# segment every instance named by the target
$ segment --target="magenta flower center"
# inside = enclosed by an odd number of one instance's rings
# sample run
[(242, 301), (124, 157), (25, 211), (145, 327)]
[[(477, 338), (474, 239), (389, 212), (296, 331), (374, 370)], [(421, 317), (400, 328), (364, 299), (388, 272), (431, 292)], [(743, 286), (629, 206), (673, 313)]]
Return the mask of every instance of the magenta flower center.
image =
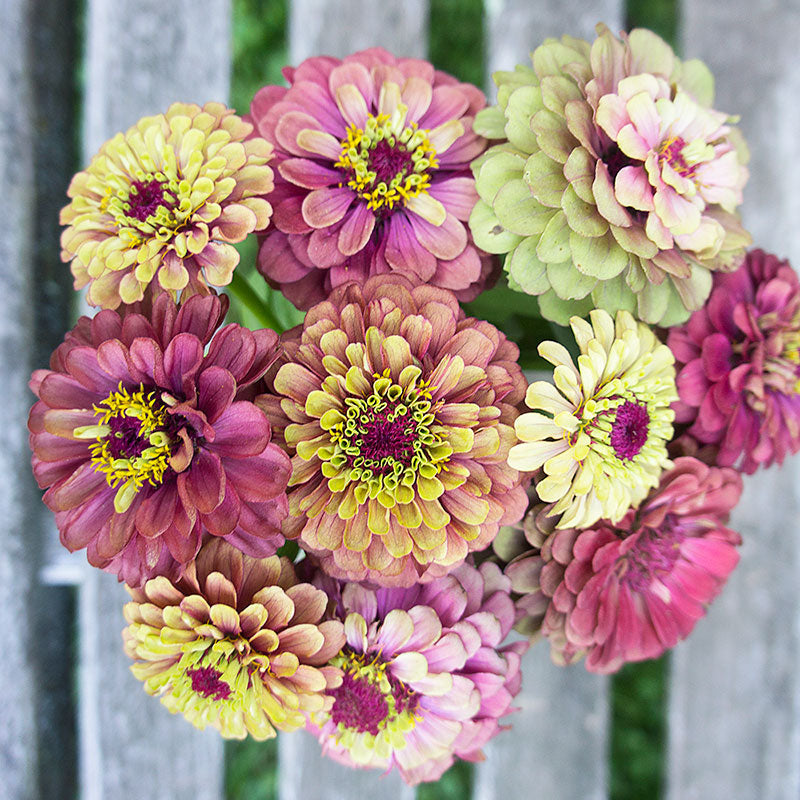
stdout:
[(658, 533), (648, 530), (641, 533), (634, 548), (628, 552), (624, 559), (625, 570), (620, 579), (635, 591), (644, 591), (648, 589), (652, 581), (670, 573), (680, 554), (680, 546), (683, 536), (665, 524)]
[(392, 727), (401, 717), (407, 721), (415, 716), (419, 702), (419, 695), (391, 674), (390, 663), (372, 654), (358, 653), (346, 646), (330, 663), (343, 669), (344, 676), (341, 686), (326, 692), (335, 699), (331, 711), (331, 719), (334, 724), (359, 733), (366, 733), (377, 736), (381, 730)]
[(694, 177), (695, 171), (695, 166), (688, 164), (685, 159), (684, 150), (686, 143), (681, 137), (674, 136), (663, 142), (658, 152), (659, 159), (668, 163), (679, 175), (689, 178)]
[(618, 173), (625, 167), (635, 165), (641, 165), (642, 162), (633, 160), (622, 151), (617, 144), (612, 142), (603, 154), (602, 159), (608, 169), (611, 180), (614, 181)]
[(376, 736), (379, 731), (379, 724), (383, 722), (389, 714), (389, 705), (379, 687), (366, 678), (362, 678), (345, 671), (342, 684), (328, 693), (334, 697), (334, 703), (331, 712), (331, 717), (334, 723), (361, 732), (368, 732)]
[(132, 182), (127, 202), (129, 207), (128, 215), (144, 223), (150, 216), (155, 214), (160, 206), (170, 209), (175, 205), (165, 198), (165, 183), (154, 178), (146, 181), (136, 181)]
[(641, 450), (647, 439), (649, 424), (649, 414), (645, 405), (635, 402), (627, 401), (617, 408), (615, 417), (610, 436), (610, 442), (618, 458), (625, 460), (633, 459)]
[(213, 667), (207, 666), (194, 669), (187, 669), (186, 674), (190, 677), (193, 691), (205, 698), (209, 698), (215, 700), (224, 700), (228, 698), (232, 691), (230, 686), (225, 682), (220, 679), (221, 673)]
[(414, 421), (407, 412), (401, 413), (395, 408), (365, 424), (361, 438), (361, 454), (363, 458), (371, 462), (376, 462), (376, 468), (380, 469), (387, 466), (393, 461), (408, 465), (413, 454), (413, 447), (416, 431)]
[(145, 483), (155, 486), (161, 485), (170, 466), (169, 460), (178, 444), (177, 433), (183, 421), (167, 412), (167, 408), (153, 391), (146, 391), (141, 384), (137, 390), (130, 392), (120, 383), (119, 388), (93, 408), (99, 424), (76, 427), (73, 432), (76, 438), (93, 440), (89, 447), (91, 462), (96, 470), (105, 474), (109, 486), (117, 488), (115, 510), (120, 514), (129, 507), (137, 493)]
[(437, 168), (436, 152), (428, 138), (428, 131), (419, 129), (415, 122), (405, 125), (405, 114), (391, 114), (369, 115), (364, 130), (351, 124), (347, 130), (347, 137), (341, 141), (341, 155), (334, 165), (346, 177), (345, 184), (367, 202), (367, 207), (382, 219), (399, 207), (405, 206), (408, 200), (428, 190), (430, 186), (429, 170)]

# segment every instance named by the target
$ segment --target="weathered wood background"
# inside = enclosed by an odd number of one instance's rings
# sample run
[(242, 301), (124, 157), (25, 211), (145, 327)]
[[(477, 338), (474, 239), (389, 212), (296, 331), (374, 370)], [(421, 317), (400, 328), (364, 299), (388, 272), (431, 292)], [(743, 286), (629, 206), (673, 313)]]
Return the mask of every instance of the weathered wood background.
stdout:
[[(69, 325), (70, 280), (57, 258), (57, 216), (69, 177), (112, 134), (179, 99), (200, 102), (227, 97), (230, 74), (231, 0), (86, 0), (83, 120), (75, 119), (75, 98), (69, 73), (76, 58), (79, 0), (1, 0), (0, 9), (0, 372), (5, 390), (0, 438), (0, 515), (0, 618), (4, 635), (0, 663), (0, 797), (99, 800), (214, 800), (222, 797), (223, 748), (214, 733), (198, 733), (144, 695), (119, 646), (124, 594), (114, 580), (59, 552), (30, 475), (25, 421), (32, 398), (25, 386), (32, 367), (42, 365)], [(745, 537), (740, 567), (708, 616), (672, 657), (666, 796), (671, 800), (796, 800), (800, 795), (800, 487), (797, 460), (750, 479), (732, 525)], [(800, 262), (800, 160), (797, 155), (800, 120), (800, 0), (683, 0), (681, 35), (684, 53), (704, 59), (717, 76), (718, 108), (738, 113), (753, 155), (743, 215), (759, 246)], [(525, 685), (512, 733), (499, 737), (476, 772), (474, 800), (508, 800), (536, 795), (551, 800), (607, 797), (608, 683), (577, 668), (559, 670), (551, 665), (544, 645), (525, 657)], [(410, 56), (426, 53), (428, 10), (426, 0), (293, 0), (288, 33), (291, 63), (321, 52), (340, 55), (377, 43)], [(624, 14), (620, 0), (485, 0), (485, 23), (489, 71), (519, 63), (545, 36), (566, 33), (591, 38), (596, 20), (621, 29)], [(382, 796), (409, 799), (415, 794), (393, 777), (351, 772), (319, 758), (316, 744), (303, 734), (280, 737), (280, 800)], [(78, 614), (78, 653), (73, 652), (74, 615)], [(80, 153), (73, 132), (82, 125)]]

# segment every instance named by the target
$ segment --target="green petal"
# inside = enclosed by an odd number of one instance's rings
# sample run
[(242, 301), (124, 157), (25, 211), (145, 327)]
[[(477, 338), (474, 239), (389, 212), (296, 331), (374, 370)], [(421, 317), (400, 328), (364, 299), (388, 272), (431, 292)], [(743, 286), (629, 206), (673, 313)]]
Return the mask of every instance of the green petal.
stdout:
[(509, 286), (513, 289), (532, 295), (539, 295), (548, 290), (550, 286), (547, 276), (547, 265), (540, 260), (535, 252), (537, 243), (535, 237), (528, 237), (510, 255), (506, 261), (505, 268), (509, 275)]
[(567, 224), (566, 217), (562, 211), (557, 211), (548, 223), (539, 240), (536, 252), (539, 259), (546, 263), (558, 263), (566, 261), (571, 257), (570, 240), (570, 230)]
[(529, 186), (533, 195), (539, 203), (551, 208), (560, 208), (562, 195), (568, 183), (564, 176), (563, 167), (560, 163), (554, 161), (542, 151), (538, 151), (529, 157), (525, 164), (524, 179)]
[(598, 214), (597, 207), (582, 200), (571, 186), (567, 186), (562, 196), (562, 207), (567, 218), (570, 228), (577, 233), (587, 237), (594, 237), (603, 235), (608, 229), (608, 223)]
[(491, 106), (480, 111), (475, 117), (473, 124), (473, 129), (475, 133), (490, 139), (501, 139), (505, 138), (505, 127), (506, 119), (502, 109), (497, 106)]
[(595, 158), (583, 147), (576, 147), (570, 154), (563, 168), (563, 174), (570, 183), (578, 196), (587, 203), (593, 202), (592, 186), (595, 178)]
[(507, 230), (519, 235), (526, 236), (542, 233), (552, 214), (553, 210), (540, 204), (532, 195), (530, 187), (522, 180), (516, 180), (508, 183), (499, 191), (495, 199), (493, 206), (501, 225)]
[(518, 180), (522, 177), (525, 166), (524, 156), (516, 151), (499, 147), (488, 150), (476, 175), (476, 188), (482, 200), (491, 205), (494, 201), (496, 194), (505, 184), (513, 180)]
[(489, 253), (502, 254), (510, 251), (521, 241), (521, 237), (506, 230), (500, 223), (493, 209), (483, 201), (479, 199), (470, 215), (469, 224), (476, 244), (482, 249)]
[[(531, 122), (531, 127), (536, 136), (536, 142), (539, 148), (544, 151), (553, 159), (562, 164), (566, 162), (570, 154), (578, 143), (576, 141), (568, 130), (564, 119), (548, 109), (542, 109), (536, 113)], [(529, 152), (537, 148), (529, 148)]]
[(596, 277), (584, 275), (576, 271), (572, 263), (568, 261), (560, 264), (548, 264), (547, 269), (548, 281), (559, 297), (566, 300), (579, 299), (586, 297), (596, 285), (597, 281)]
[(507, 119), (505, 130), (506, 136), (511, 144), (523, 152), (530, 153), (537, 149), (537, 138), (531, 128), (531, 118), (538, 112), (544, 108), (540, 90), (537, 86), (527, 85), (515, 90), (509, 97), (508, 104), (505, 111)]
[(589, 297), (582, 300), (562, 300), (551, 290), (538, 297), (540, 311), (543, 317), (558, 324), (566, 326), (572, 316), (586, 316), (594, 306), (593, 302)]
[(601, 308), (613, 315), (619, 310), (625, 310), (635, 315), (637, 303), (636, 297), (626, 285), (623, 276), (619, 275), (613, 279), (599, 282), (593, 291), (591, 296), (597, 308)]
[(620, 274), (628, 265), (630, 257), (618, 244), (610, 232), (598, 237), (588, 238), (581, 236), (573, 231), (570, 235), (570, 246), (575, 267), (583, 274), (590, 275), (601, 280), (608, 280)]

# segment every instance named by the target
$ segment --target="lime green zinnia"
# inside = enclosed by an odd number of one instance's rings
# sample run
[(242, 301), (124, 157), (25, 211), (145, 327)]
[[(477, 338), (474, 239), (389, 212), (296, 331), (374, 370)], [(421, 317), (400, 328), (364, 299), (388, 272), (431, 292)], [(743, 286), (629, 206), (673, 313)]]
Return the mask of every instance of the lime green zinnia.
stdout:
[(545, 413), (522, 414), (514, 424), (521, 443), (511, 448), (508, 463), (518, 470), (533, 471), (543, 467), (545, 476), (535, 484), (540, 500), (553, 504), (549, 515), (562, 514), (557, 527), (585, 528), (601, 518), (616, 522), (645, 498), (650, 488), (657, 486), (662, 471), (670, 465), (665, 444), (672, 438), (674, 413), (669, 406), (677, 397), (673, 355), (667, 346), (660, 343), (648, 326), (633, 319), (629, 312), (619, 311), (614, 320), (606, 311), (594, 310), (590, 314), (591, 324), (575, 316), (569, 321), (580, 350), (576, 365), (563, 345), (547, 341), (538, 346), (540, 355), (556, 366), (553, 375), (555, 385), (540, 380), (531, 384), (526, 395), (527, 406)]

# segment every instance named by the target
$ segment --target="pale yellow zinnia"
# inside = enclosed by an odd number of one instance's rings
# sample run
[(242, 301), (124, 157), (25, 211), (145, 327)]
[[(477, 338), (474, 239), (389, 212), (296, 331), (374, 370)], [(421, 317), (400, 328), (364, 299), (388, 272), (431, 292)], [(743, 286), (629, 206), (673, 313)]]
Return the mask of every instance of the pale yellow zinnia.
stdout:
[(544, 477), (535, 484), (540, 500), (553, 504), (549, 515), (559, 515), (558, 528), (584, 528), (603, 518), (616, 522), (643, 500), (651, 487), (657, 486), (662, 471), (669, 466), (666, 446), (673, 434), (671, 403), (677, 399), (673, 354), (667, 346), (660, 343), (648, 325), (636, 321), (628, 311), (618, 311), (614, 319), (603, 309), (590, 312), (591, 323), (575, 316), (569, 321), (580, 351), (576, 366), (565, 346), (547, 340), (538, 347), (540, 355), (554, 365), (553, 384), (540, 380), (529, 385), (525, 402), (535, 412), (521, 415), (514, 424), (520, 443), (510, 449), (509, 465), (525, 472), (543, 468)]

